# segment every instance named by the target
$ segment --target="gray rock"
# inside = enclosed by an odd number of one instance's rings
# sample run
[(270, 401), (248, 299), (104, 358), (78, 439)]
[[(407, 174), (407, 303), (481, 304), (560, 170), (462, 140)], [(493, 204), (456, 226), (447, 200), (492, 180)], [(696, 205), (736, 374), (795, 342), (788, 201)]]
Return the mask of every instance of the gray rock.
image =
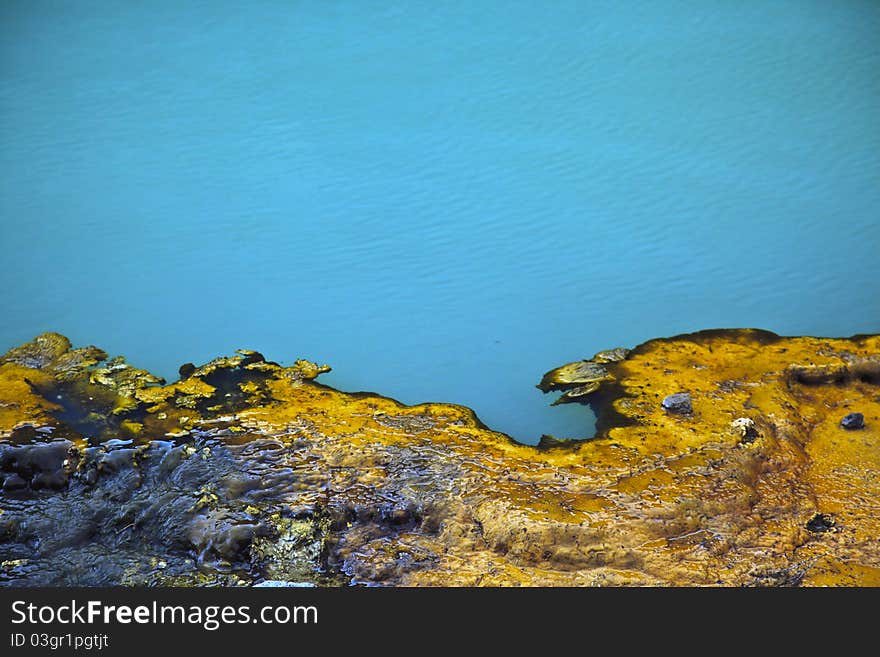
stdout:
[(856, 430), (864, 428), (864, 415), (861, 413), (855, 412), (857, 413), (851, 413), (847, 415), (841, 420), (840, 425), (845, 429), (852, 430)]
[(693, 414), (693, 409), (691, 397), (689, 393), (682, 392), (669, 395), (663, 399), (662, 406), (666, 411), (673, 414), (688, 415)]
[(810, 532), (817, 533), (825, 532), (830, 530), (835, 526), (835, 522), (832, 516), (828, 514), (823, 514), (817, 513), (806, 523), (806, 527)]

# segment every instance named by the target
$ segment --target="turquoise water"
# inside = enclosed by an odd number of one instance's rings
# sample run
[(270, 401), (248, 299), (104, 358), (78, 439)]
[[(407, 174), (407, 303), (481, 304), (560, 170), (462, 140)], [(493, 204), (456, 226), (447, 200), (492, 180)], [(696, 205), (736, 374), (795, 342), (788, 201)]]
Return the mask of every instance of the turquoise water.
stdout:
[(533, 387), (545, 370), (603, 349), (708, 327), (756, 326), (786, 334), (846, 335), (880, 330), (880, 2), (514, 2), (49, 2), (5, 0), (0, 7), (0, 352), (45, 330), (62, 331), (78, 343), (94, 343), (173, 379), (179, 365), (249, 346), (284, 364), (302, 356), (334, 366), (326, 381), (344, 390), (373, 389), (407, 402), (454, 401), (472, 406), (487, 424), (530, 443), (546, 432), (565, 437), (590, 435), (592, 418), (582, 406), (556, 407)]

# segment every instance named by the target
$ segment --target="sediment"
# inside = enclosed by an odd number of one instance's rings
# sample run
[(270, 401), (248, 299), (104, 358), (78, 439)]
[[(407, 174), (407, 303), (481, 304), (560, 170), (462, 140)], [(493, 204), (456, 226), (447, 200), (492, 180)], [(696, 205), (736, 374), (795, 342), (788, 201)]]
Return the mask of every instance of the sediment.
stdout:
[(590, 404), (599, 418), (594, 438), (563, 442), (546, 435), (538, 446), (523, 445), (484, 426), (469, 408), (448, 404), (405, 405), (377, 394), (340, 392), (315, 381), (330, 368), (303, 360), (285, 368), (247, 349), (200, 366), (185, 364), (179, 380), (170, 384), (95, 347), (74, 348), (64, 335), (44, 334), (0, 358), (0, 586), (139, 585), (250, 585), (282, 582), (319, 585), (446, 586), (582, 586), (593, 585), (706, 586), (880, 586), (880, 335), (839, 339), (781, 336), (757, 330), (722, 330), (651, 340), (631, 350), (616, 349), (548, 371), (538, 387), (561, 393), (559, 401)]

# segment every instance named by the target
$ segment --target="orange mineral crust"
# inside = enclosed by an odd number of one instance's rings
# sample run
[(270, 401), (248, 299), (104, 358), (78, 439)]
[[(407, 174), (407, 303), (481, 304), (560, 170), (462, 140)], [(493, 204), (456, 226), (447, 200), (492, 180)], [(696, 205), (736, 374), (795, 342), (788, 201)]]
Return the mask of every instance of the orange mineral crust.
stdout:
[(538, 387), (562, 393), (559, 402), (590, 403), (598, 417), (597, 436), (581, 441), (560, 441), (546, 435), (538, 446), (522, 445), (484, 426), (467, 407), (445, 404), (406, 406), (375, 393), (343, 393), (314, 381), (327, 368), (303, 360), (285, 368), (252, 351), (181, 369), (181, 379), (169, 384), (94, 347), (73, 349), (65, 337), (48, 333), (0, 357), (0, 520), (0, 584), (20, 586), (85, 584), (248, 585), (264, 582), (430, 586), (581, 586), (604, 585), (701, 586), (880, 586), (880, 335), (840, 339), (781, 336), (758, 330), (716, 330), (650, 341), (631, 350), (613, 349), (548, 372)]

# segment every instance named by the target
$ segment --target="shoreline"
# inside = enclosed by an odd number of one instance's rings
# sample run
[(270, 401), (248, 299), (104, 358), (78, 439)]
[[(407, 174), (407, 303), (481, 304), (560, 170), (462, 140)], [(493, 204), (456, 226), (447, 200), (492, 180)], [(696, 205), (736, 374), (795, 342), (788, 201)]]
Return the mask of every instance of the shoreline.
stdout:
[[(330, 368), (303, 360), (284, 368), (253, 351), (181, 368), (181, 379), (169, 384), (94, 347), (76, 349), (60, 334), (46, 334), (0, 357), (0, 498), (3, 559), (0, 586), (103, 584), (248, 585), (279, 581), (331, 585), (349, 584), (470, 586), (477, 585), (880, 585), (880, 380), (880, 335), (845, 338), (784, 337), (758, 330), (724, 329), (651, 340), (630, 350), (614, 349), (549, 371), (538, 387), (561, 393), (560, 402), (589, 403), (598, 417), (596, 437), (570, 441), (546, 437), (534, 447), (487, 428), (467, 406), (431, 403), (409, 406), (373, 393), (344, 393), (314, 381)], [(842, 416), (861, 413), (865, 424), (853, 431), (840, 426)], [(83, 570), (98, 553), (101, 567)]]

